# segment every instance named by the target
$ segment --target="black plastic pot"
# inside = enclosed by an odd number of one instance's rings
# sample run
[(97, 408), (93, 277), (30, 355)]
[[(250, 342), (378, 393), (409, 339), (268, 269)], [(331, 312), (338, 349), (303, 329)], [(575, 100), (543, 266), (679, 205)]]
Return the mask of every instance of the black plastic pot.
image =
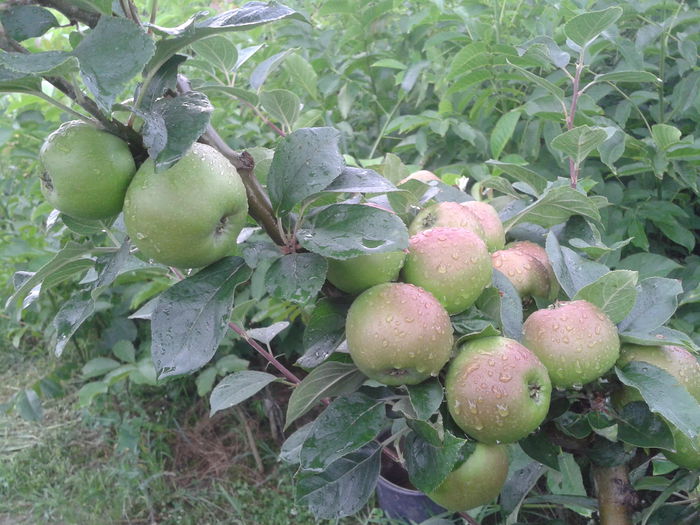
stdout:
[(376, 493), (379, 506), (389, 518), (397, 520), (403, 520), (407, 523), (420, 523), (434, 516), (442, 515), (446, 515), (450, 512), (438, 505), (420, 491), (407, 489), (395, 484), (382, 476), (380, 476), (376, 488)]

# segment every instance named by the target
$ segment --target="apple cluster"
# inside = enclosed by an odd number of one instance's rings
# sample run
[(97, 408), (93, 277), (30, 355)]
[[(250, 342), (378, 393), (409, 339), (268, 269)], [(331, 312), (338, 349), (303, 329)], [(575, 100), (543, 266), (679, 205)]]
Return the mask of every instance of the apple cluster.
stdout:
[(153, 160), (147, 160), (138, 169), (126, 142), (83, 121), (72, 121), (63, 124), (47, 138), (40, 151), (40, 158), (45, 170), (41, 178), (41, 189), (48, 202), (61, 212), (76, 219), (95, 220), (110, 219), (123, 211), (126, 228), (132, 241), (145, 258), (166, 265), (188, 268), (205, 266), (231, 253), (235, 249), (237, 237), (245, 223), (248, 208), (245, 188), (236, 170), (221, 153), (207, 145), (195, 143), (177, 163), (165, 169), (157, 169)]
[[(347, 346), (355, 365), (370, 378), (387, 386), (413, 385), (443, 373), (448, 411), (456, 424), (469, 436), (478, 442), (474, 453), (448, 476), (429, 497), (450, 510), (461, 511), (487, 503), (497, 496), (506, 478), (509, 464), (505, 444), (517, 442), (537, 429), (549, 411), (552, 389), (578, 388), (605, 375), (618, 361), (645, 359), (687, 379), (689, 392), (700, 399), (700, 364), (684, 349), (637, 348), (624, 350), (620, 358), (620, 342), (616, 326), (601, 309), (586, 300), (556, 301), (560, 288), (546, 252), (540, 245), (523, 240), (506, 245), (503, 226), (495, 209), (485, 202), (465, 202), (439, 202), (419, 212), (408, 226), (410, 237), (407, 252), (369, 254), (342, 261), (329, 260), (328, 281), (348, 293), (359, 294), (350, 307), (346, 327)], [(524, 322), (521, 341), (499, 336), (474, 338), (455, 346), (450, 317), (471, 307), (491, 283), (494, 268), (508, 278), (526, 305), (534, 306), (533, 298), (552, 304), (542, 309), (533, 308)], [(698, 454), (689, 453), (693, 445), (679, 432), (674, 433), (679, 451), (667, 457), (691, 467), (700, 465)], [(632, 393), (625, 391), (618, 403), (634, 401)], [(420, 172), (414, 179), (433, 180), (429, 172)], [(488, 484), (484, 484), (484, 473), (489, 471)], [(651, 358), (655, 352), (667, 358)]]

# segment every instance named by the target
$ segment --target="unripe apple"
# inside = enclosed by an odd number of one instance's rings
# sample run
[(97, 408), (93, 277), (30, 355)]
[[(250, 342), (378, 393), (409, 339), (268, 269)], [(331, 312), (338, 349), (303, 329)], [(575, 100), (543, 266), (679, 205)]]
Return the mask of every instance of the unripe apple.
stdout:
[(177, 163), (162, 171), (155, 171), (153, 161), (149, 159), (140, 167), (128, 189), (124, 204), (124, 216), (126, 227), (132, 241), (146, 257), (166, 265), (189, 268), (205, 266), (235, 251), (237, 237), (245, 223), (247, 212), (246, 190), (236, 170), (222, 154), (208, 145), (196, 143)]
[[(685, 349), (677, 346), (642, 346), (630, 344), (626, 344), (622, 346), (617, 366), (621, 367), (633, 361), (639, 361), (648, 363), (662, 369), (677, 379), (680, 384), (700, 403), (700, 364), (695, 356)], [(677, 452), (664, 451), (664, 455), (671, 461), (680, 466), (690, 469), (700, 469), (700, 435), (693, 441), (680, 431), (672, 426), (672, 432)], [(621, 406), (634, 401), (644, 401), (636, 389), (626, 386), (613, 397), (615, 404)]]
[(519, 251), (527, 254), (533, 257), (544, 267), (547, 272), (550, 290), (549, 299), (554, 300), (558, 294), (559, 288), (558, 282), (545, 248), (533, 242), (527, 241), (516, 241), (518, 242), (509, 243), (507, 248)]
[(453, 332), (448, 313), (430, 293), (416, 286), (405, 283), (384, 283), (370, 288), (357, 297), (349, 309), (346, 322), (346, 334), (349, 353), (357, 367), (370, 378), (388, 385), (417, 384), (431, 376), (436, 376), (450, 358), (453, 342)]
[(408, 230), (410, 235), (414, 235), (419, 232), (438, 227), (444, 227), (463, 228), (476, 233), (483, 241), (485, 237), (484, 231), (477, 217), (471, 211), (460, 204), (455, 202), (441, 202), (423, 209), (419, 212), (411, 223)]
[(441, 179), (431, 172), (427, 170), (420, 170), (410, 174), (399, 182), (398, 185), (404, 184), (410, 180), (417, 180), (426, 183), (432, 181), (440, 181)]
[(612, 368), (619, 356), (620, 344), (616, 327), (606, 315), (596, 306), (584, 299), (568, 302), (559, 302), (549, 308), (538, 310), (531, 314), (523, 325), (523, 334), (522, 343), (535, 353), (548, 369), (550, 377), (555, 387), (564, 388), (585, 384), (598, 378)]
[(546, 298), (550, 296), (550, 281), (546, 269), (537, 259), (526, 253), (513, 249), (497, 250), (491, 254), (493, 268), (504, 274), (513, 285), (521, 298), (532, 297), (537, 297)]
[(506, 481), (508, 470), (508, 460), (507, 447), (503, 445), (489, 445), (477, 443), (474, 451), (463, 463), (450, 473), (440, 486), (426, 495), (434, 501), (452, 512), (462, 512), (489, 503), (497, 497)]
[(434, 295), (451, 315), (464, 311), (474, 303), (487, 285), (491, 284), (492, 270), (489, 254), (485, 244), (475, 233), (461, 228), (450, 228), (438, 227), (418, 233), (409, 239), (409, 252), (402, 271), (403, 280), (421, 287)]
[(406, 255), (403, 251), (372, 254), (366, 254), (344, 260), (328, 259), (328, 268), (327, 277), (328, 281), (341, 290), (351, 294), (357, 294), (375, 285), (396, 280), (403, 265)]
[(40, 151), (40, 158), (45, 171), (41, 177), (41, 191), (52, 206), (69, 216), (81, 219), (103, 219), (118, 215), (122, 209), (125, 194), (136, 169), (135, 163), (126, 142), (106, 131), (82, 121), (71, 121), (63, 124), (47, 137)]
[(468, 201), (461, 204), (474, 214), (479, 221), (484, 232), (484, 239), (490, 252), (503, 249), (505, 244), (505, 235), (503, 225), (495, 208), (487, 203), (479, 201)]
[(474, 438), (483, 443), (511, 443), (525, 437), (540, 425), (548, 412), (551, 394), (551, 383), (546, 368), (530, 350), (514, 340), (502, 337), (487, 337), (469, 341), (462, 345), (457, 356), (450, 364), (446, 378), (446, 397), (448, 408), (457, 425)]

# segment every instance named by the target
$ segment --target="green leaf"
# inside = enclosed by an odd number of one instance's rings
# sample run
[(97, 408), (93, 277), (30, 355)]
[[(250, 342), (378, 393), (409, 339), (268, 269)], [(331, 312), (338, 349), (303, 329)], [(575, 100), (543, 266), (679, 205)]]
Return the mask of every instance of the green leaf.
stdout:
[(70, 4), (74, 4), (76, 7), (109, 16), (113, 15), (112, 14), (112, 4), (111, 0), (71, 0)]
[(257, 91), (260, 89), (270, 74), (280, 66), (284, 61), (284, 60), (292, 51), (290, 48), (275, 54), (261, 62), (253, 71), (250, 76), (249, 83), (251, 88)]
[(219, 382), (213, 390), (210, 396), (210, 417), (220, 411), (236, 405), (244, 401), (252, 396), (277, 379), (274, 375), (264, 372), (248, 370), (244, 370), (229, 375)]
[(485, 305), (484, 301), (488, 301), (492, 306), (484, 306), (488, 312), (495, 309), (498, 315), (496, 319), (499, 323), (504, 336), (518, 340), (522, 337), (522, 333), (523, 311), (521, 298), (511, 282), (505, 275), (494, 268), (493, 273), (493, 287), (487, 290), (483, 296), (479, 299), (479, 305)]
[(397, 60), (389, 58), (381, 59), (371, 64), (371, 67), (396, 69), (403, 70), (407, 69), (407, 66), (401, 62)]
[(102, 381), (96, 381), (85, 384), (81, 387), (77, 394), (78, 396), (78, 407), (84, 408), (90, 405), (95, 397), (101, 394), (106, 394), (108, 391), (108, 384)]
[(302, 448), (300, 456), (302, 469), (320, 472), (325, 470), (334, 462), (346, 455), (359, 449), (374, 439), (380, 432), (386, 421), (384, 401), (373, 398), (361, 392), (356, 392), (338, 398), (327, 407), (316, 420)]
[(607, 139), (607, 133), (603, 128), (584, 125), (572, 129), (557, 136), (550, 141), (550, 146), (564, 153), (573, 159), (576, 165), (580, 165), (587, 156)]
[(212, 391), (213, 386), (217, 376), (217, 369), (213, 365), (202, 370), (197, 376), (195, 382), (197, 388), (197, 392), (198, 396), (203, 397), (207, 394)]
[(561, 448), (552, 443), (549, 438), (543, 430), (538, 431), (522, 439), (518, 443), (524, 452), (533, 459), (555, 470), (559, 470), (559, 457), (561, 453)]
[(38, 6), (30, 5), (17, 5), (0, 11), (0, 20), (8, 36), (18, 42), (30, 38), (38, 37), (42, 35), (52, 27), (58, 27), (59, 23), (54, 15), (48, 10)]
[(565, 94), (563, 90), (548, 80), (541, 77), (523, 68), (508, 61), (508, 64), (516, 70), (523, 77), (546, 91), (552, 95), (562, 104), (564, 104)]
[(509, 230), (518, 223), (525, 222), (536, 224), (547, 228), (563, 222), (573, 215), (580, 215), (588, 218), (600, 224), (600, 215), (594, 201), (582, 193), (573, 188), (566, 186), (557, 186), (545, 191), (538, 199), (504, 222), (504, 227)]
[(650, 411), (645, 403), (636, 401), (625, 405), (617, 418), (618, 426), (618, 439), (634, 446), (646, 448), (659, 448), (669, 450), (674, 450), (674, 440), (670, 429), (663, 419)]
[(89, 379), (104, 375), (120, 366), (119, 362), (113, 359), (104, 357), (97, 357), (88, 361), (82, 368), (82, 373), (83, 379)]
[(287, 328), (291, 324), (287, 321), (280, 321), (265, 327), (259, 328), (255, 328), (247, 330), (247, 334), (249, 337), (267, 345), (278, 335)]
[(160, 378), (191, 372), (203, 366), (211, 360), (227, 330), (227, 323), (232, 310), (235, 288), (250, 277), (251, 271), (240, 257), (227, 257), (201, 270), (194, 275), (175, 284), (160, 295), (152, 316), (151, 327), (152, 342), (151, 351), (156, 369)]
[(547, 469), (545, 466), (537, 461), (532, 461), (523, 467), (509, 473), (506, 482), (501, 490), (500, 497), (500, 505), (502, 509), (507, 515), (518, 509), (523, 500)]
[(78, 61), (69, 53), (61, 51), (51, 51), (35, 53), (25, 53), (13, 52), (11, 53), (0, 51), (0, 65), (22, 76), (32, 75), (30, 76), (42, 75), (59, 74), (78, 69)]
[(217, 84), (203, 84), (197, 88), (200, 92), (209, 93), (224, 93), (230, 96), (247, 102), (254, 106), (257, 106), (259, 102), (259, 98), (256, 93), (245, 89), (234, 87), (224, 86)]
[(334, 361), (328, 361), (321, 364), (316, 368), (295, 387), (289, 399), (286, 416), (285, 429), (293, 422), (313, 408), (323, 399), (351, 393), (355, 391), (367, 379), (354, 364)]
[[(549, 471), (547, 474), (547, 487), (552, 494), (559, 495), (585, 497), (587, 493), (583, 481), (581, 470), (573, 455), (568, 453), (563, 453), (557, 457), (558, 467), (555, 471)], [(591, 517), (591, 513), (589, 509), (578, 505), (572, 502), (566, 502), (564, 505), (580, 515)]]
[(568, 297), (573, 298), (580, 289), (595, 281), (604, 275), (609, 271), (608, 267), (602, 264), (585, 259), (569, 248), (560, 246), (558, 241), (554, 233), (550, 231), (547, 235), (546, 242), (546, 251), (558, 282)]
[(304, 442), (312, 428), (313, 422), (310, 422), (299, 428), (288, 437), (282, 445), (280, 449), (279, 459), (287, 464), (298, 465), (300, 461), (300, 452)]
[(303, 338), (304, 355), (297, 360), (296, 365), (306, 368), (314, 368), (324, 361), (330, 355), (336, 351), (345, 338), (345, 319), (347, 315), (349, 304), (341, 299), (324, 298), (317, 303), (306, 325)]
[(26, 76), (25, 74), (14, 71), (1, 65), (0, 66), (0, 92), (12, 92), (32, 94), (41, 93), (41, 80), (36, 77)]
[(638, 390), (644, 400), (652, 411), (663, 417), (680, 431), (691, 439), (695, 439), (700, 432), (700, 405), (678, 380), (664, 370), (645, 362), (633, 361), (621, 368), (615, 367), (616, 373), (621, 382)]
[(666, 150), (671, 146), (678, 143), (680, 140), (682, 135), (680, 130), (673, 126), (665, 124), (656, 124), (652, 126), (652, 137), (655, 143), (660, 150)]
[(238, 55), (236, 47), (227, 37), (220, 35), (214, 35), (196, 42), (192, 44), (192, 48), (199, 57), (222, 72), (230, 72), (235, 66), (238, 59)]
[(127, 86), (132, 78), (139, 74), (154, 54), (155, 46), (152, 39), (137, 25), (128, 19), (104, 16), (100, 18), (98, 23), (79, 44), (74, 51), (74, 55), (78, 58), (84, 82), (99, 104), (104, 110), (109, 111), (116, 98)]
[(652, 277), (642, 280), (637, 287), (637, 298), (633, 308), (625, 318), (620, 321), (619, 328), (620, 332), (627, 332), (648, 331), (658, 328), (671, 318), (678, 305), (678, 297), (683, 291), (681, 284), (678, 280), (658, 277)]
[(388, 180), (376, 172), (370, 169), (365, 169), (346, 166), (338, 177), (327, 187), (322, 191), (327, 192), (358, 193), (382, 193), (400, 191)]
[(297, 53), (293, 53), (288, 55), (284, 63), (285, 69), (291, 78), (294, 84), (302, 86), (313, 99), (318, 99), (318, 88), (317, 90), (318, 77), (315, 71), (309, 62)]
[(599, 74), (594, 77), (594, 82), (632, 82), (636, 83), (645, 82), (659, 83), (662, 81), (651, 73), (643, 71), (614, 71), (609, 73)]
[(268, 270), (265, 278), (267, 291), (274, 297), (284, 300), (304, 304), (316, 297), (325, 281), (328, 265), (327, 261), (319, 255), (312, 253), (296, 253), (286, 255), (276, 260)]
[(274, 209), (277, 213), (290, 211), (296, 204), (326, 188), (342, 171), (344, 163), (338, 148), (339, 132), (332, 128), (323, 127), (321, 128), (305, 128), (297, 130), (283, 138), (276, 148), (268, 176), (268, 188)]
[(275, 119), (280, 122), (285, 130), (291, 131), (299, 115), (301, 106), (301, 102), (298, 96), (290, 91), (282, 89), (276, 89), (260, 93), (260, 102), (264, 110), (270, 114)]
[(424, 492), (430, 492), (436, 489), (450, 473), (458, 462), (464, 459), (463, 450), (467, 441), (454, 436), (449, 432), (445, 432), (444, 442), (438, 446), (425, 440), (420, 434), (412, 431), (405, 438), (405, 450), (404, 455), (410, 481), (416, 488)]
[(583, 299), (597, 306), (616, 324), (623, 320), (630, 312), (635, 304), (637, 293), (636, 285), (638, 276), (636, 272), (628, 270), (616, 270), (603, 275), (595, 281), (578, 290), (573, 300)]
[(381, 447), (373, 442), (331, 464), (321, 473), (315, 473), (307, 471), (301, 471), (297, 474), (296, 489), (296, 497), (297, 503), (307, 505), (311, 510), (317, 519), (335, 519), (355, 514), (363, 507), (374, 492), (380, 469)]
[(518, 180), (527, 184), (540, 194), (545, 190), (547, 183), (547, 179), (541, 175), (530, 169), (516, 164), (502, 162), (495, 160), (487, 160), (486, 164), (495, 167)]
[(192, 91), (174, 98), (163, 98), (155, 102), (149, 112), (141, 114), (145, 121), (143, 131), (143, 141), (149, 152), (150, 157), (155, 159), (156, 169), (161, 170), (171, 166), (186, 153), (207, 127), (214, 108), (204, 94)]
[(444, 395), (442, 386), (437, 379), (430, 379), (417, 385), (411, 385), (405, 387), (408, 392), (409, 399), (412, 407), (416, 415), (418, 420), (426, 420), (436, 413), (442, 403)]
[(498, 158), (515, 131), (516, 126), (522, 112), (514, 110), (504, 114), (497, 121), (491, 134), (490, 141), (491, 153), (494, 158)]
[(256, 1), (248, 3), (239, 8), (221, 13), (213, 17), (198, 22), (196, 15), (186, 23), (174, 29), (155, 27), (157, 31), (173, 36), (169, 38), (164, 38), (157, 43), (155, 53), (145, 69), (147, 74), (157, 70), (171, 57), (180, 50), (202, 39), (218, 34), (234, 31), (243, 31), (252, 29), (260, 25), (284, 19), (290, 17), (305, 21), (304, 17), (288, 7), (276, 2), (265, 3)]
[(112, 348), (112, 354), (123, 362), (129, 363), (133, 363), (135, 359), (136, 350), (131, 342), (127, 340), (121, 340), (116, 342)]
[(622, 8), (618, 7), (610, 7), (603, 10), (587, 12), (574, 17), (565, 24), (564, 29), (566, 36), (581, 47), (584, 47), (619, 19), (623, 12)]
[(310, 251), (328, 257), (339, 259), (346, 259), (367, 253), (383, 253), (402, 250), (408, 248), (408, 233), (405, 225), (396, 214), (370, 205), (348, 204), (335, 204), (327, 207), (313, 217), (311, 224), (299, 230), (297, 236), (300, 244)]
[(617, 264), (617, 268), (638, 271), (640, 280), (643, 280), (649, 277), (666, 277), (672, 272), (683, 267), (673, 260), (658, 254), (652, 253), (637, 253), (624, 258)]
[(453, 58), (447, 78), (447, 80), (453, 80), (479, 67), (485, 66), (489, 64), (491, 59), (491, 54), (486, 44), (482, 42), (473, 42), (462, 48)]
[(697, 351), (698, 347), (688, 335), (682, 332), (666, 327), (662, 326), (654, 329), (640, 329), (636, 331), (627, 330), (619, 333), (621, 341), (646, 346), (669, 345), (677, 345), (692, 349)]
[(14, 400), (15, 408), (18, 411), (22, 418), (28, 421), (39, 421), (43, 419), (43, 411), (41, 402), (36, 392), (32, 389), (27, 389), (19, 392)]

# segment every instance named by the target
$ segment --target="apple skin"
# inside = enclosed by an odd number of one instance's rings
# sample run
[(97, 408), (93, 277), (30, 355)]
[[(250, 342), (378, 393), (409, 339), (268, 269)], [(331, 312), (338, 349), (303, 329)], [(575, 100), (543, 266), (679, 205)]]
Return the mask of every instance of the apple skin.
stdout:
[(460, 204), (475, 215), (480, 223), (484, 232), (484, 239), (490, 252), (503, 249), (505, 245), (505, 235), (503, 225), (495, 208), (487, 203), (479, 201), (468, 201)]
[(196, 143), (175, 165), (156, 173), (153, 161), (149, 159), (140, 167), (127, 191), (124, 206), (125, 225), (132, 241), (147, 258), (166, 265), (187, 268), (206, 266), (235, 251), (237, 237), (245, 223), (248, 208), (245, 188), (236, 170), (223, 155), (208, 145)]
[(357, 294), (375, 285), (396, 280), (407, 256), (403, 251), (362, 255), (345, 260), (327, 259), (328, 263), (327, 280), (339, 289), (349, 294)]
[(48, 202), (58, 210), (72, 217), (92, 220), (108, 218), (117, 215), (121, 212), (126, 190), (136, 171), (135, 163), (126, 142), (108, 132), (81, 121), (71, 121), (63, 124), (48, 136), (41, 148), (39, 156), (45, 170), (41, 178), (41, 190)]
[(426, 495), (434, 501), (452, 512), (462, 512), (489, 503), (498, 496), (507, 478), (509, 464), (507, 451), (507, 447), (503, 445), (490, 445), (477, 443), (474, 451), (462, 464), (450, 473), (440, 486)]
[(613, 367), (619, 356), (620, 342), (616, 327), (598, 307), (585, 300), (577, 300), (568, 302), (559, 302), (548, 308), (535, 311), (524, 321), (522, 343), (535, 353), (548, 369), (553, 385), (559, 388), (566, 388), (587, 383), (600, 377)]
[(398, 185), (404, 184), (410, 180), (417, 180), (426, 183), (432, 181), (438, 181), (442, 180), (432, 172), (427, 170), (420, 170), (412, 173), (400, 181), (399, 181)]
[[(658, 367), (667, 372), (678, 380), (699, 403), (700, 401), (700, 364), (694, 355), (684, 348), (676, 346), (644, 346), (628, 344), (622, 346), (617, 365), (621, 367), (632, 361), (642, 361)], [(663, 451), (664, 455), (671, 461), (680, 466), (690, 469), (700, 469), (700, 435), (694, 442), (687, 436), (671, 425), (672, 432), (677, 452)], [(613, 402), (620, 407), (634, 401), (644, 401), (636, 389), (629, 387), (625, 387), (614, 394)]]
[(497, 250), (491, 254), (493, 268), (503, 273), (513, 285), (521, 298), (532, 297), (540, 297), (545, 298), (549, 297), (551, 293), (549, 277), (545, 267), (534, 257), (526, 253), (513, 249)]
[(472, 305), (487, 286), (491, 283), (492, 271), (488, 249), (482, 239), (474, 233), (465, 229), (439, 227), (417, 233), (409, 239), (409, 252), (402, 271), (403, 280), (421, 287), (434, 295), (451, 315), (464, 311)]
[(463, 228), (471, 231), (477, 234), (481, 239), (485, 241), (485, 233), (476, 215), (472, 212), (460, 204), (455, 202), (441, 202), (423, 209), (419, 212), (411, 223), (408, 229), (410, 235), (414, 235), (422, 231), (439, 227), (444, 227)]
[(550, 291), (548, 299), (554, 300), (558, 294), (559, 290), (559, 285), (555, 274), (545, 248), (533, 242), (527, 241), (519, 241), (507, 244), (507, 249), (516, 250), (534, 257), (545, 269), (547, 273)]
[(451, 415), (460, 428), (482, 443), (511, 443), (527, 436), (541, 424), (548, 412), (551, 395), (551, 383), (546, 368), (530, 350), (516, 341), (505, 337), (487, 337), (469, 341), (462, 345), (457, 356), (451, 362), (447, 372), (445, 385), (447, 405)]
[(370, 378), (387, 385), (405, 385), (417, 384), (431, 376), (436, 376), (450, 358), (453, 344), (453, 331), (449, 316), (437, 300), (428, 292), (416, 286), (405, 283), (384, 283), (370, 288), (357, 297), (350, 307), (346, 322), (346, 334), (349, 353), (357, 367)]

